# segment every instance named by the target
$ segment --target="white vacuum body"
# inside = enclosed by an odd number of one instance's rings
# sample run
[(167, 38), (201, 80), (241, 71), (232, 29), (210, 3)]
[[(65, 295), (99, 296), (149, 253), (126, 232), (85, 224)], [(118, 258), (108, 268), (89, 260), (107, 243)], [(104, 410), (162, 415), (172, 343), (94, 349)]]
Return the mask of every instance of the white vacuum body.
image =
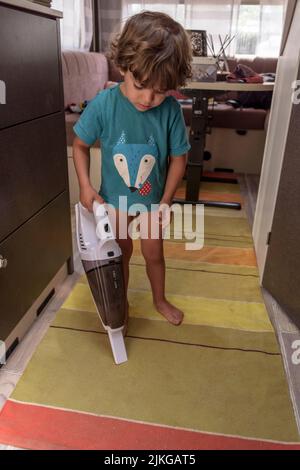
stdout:
[(127, 361), (127, 355), (124, 342), (123, 331), (125, 321), (127, 300), (126, 299), (125, 289), (122, 265), (122, 253), (118, 244), (115, 239), (108, 215), (105, 205), (94, 201), (92, 214), (80, 202), (75, 206), (76, 222), (76, 230), (78, 247), (82, 262), (99, 316), (104, 328), (108, 333), (115, 363), (119, 364)]

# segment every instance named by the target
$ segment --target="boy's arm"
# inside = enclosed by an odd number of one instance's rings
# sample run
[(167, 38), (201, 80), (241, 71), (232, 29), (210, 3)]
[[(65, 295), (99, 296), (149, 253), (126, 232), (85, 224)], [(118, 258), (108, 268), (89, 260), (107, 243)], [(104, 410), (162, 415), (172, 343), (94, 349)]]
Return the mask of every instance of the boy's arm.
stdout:
[(88, 145), (76, 136), (73, 142), (73, 159), (78, 179), (80, 190), (80, 201), (84, 207), (86, 207), (91, 213), (93, 210), (93, 201), (96, 200), (100, 203), (104, 203), (104, 201), (97, 192), (92, 186), (90, 182), (89, 174), (90, 168), (90, 146)]
[(176, 191), (184, 175), (187, 161), (187, 154), (182, 155), (174, 157), (170, 156), (170, 161), (168, 169), (168, 173), (163, 196), (160, 202), (160, 204), (166, 203), (164, 204), (172, 205), (172, 201)]
[(85, 143), (80, 139), (76, 136), (73, 142), (73, 159), (79, 183), (80, 188), (86, 186), (90, 185), (89, 173), (90, 169), (90, 146)]

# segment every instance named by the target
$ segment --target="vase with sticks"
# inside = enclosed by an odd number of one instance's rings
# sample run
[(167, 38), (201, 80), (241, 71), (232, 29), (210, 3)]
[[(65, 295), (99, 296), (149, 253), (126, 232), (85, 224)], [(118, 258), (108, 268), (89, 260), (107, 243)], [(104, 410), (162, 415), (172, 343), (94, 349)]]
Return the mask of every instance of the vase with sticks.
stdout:
[(215, 47), (214, 41), (212, 35), (210, 34), (211, 35), (207, 35), (207, 46), (210, 52), (215, 59), (219, 70), (223, 72), (225, 65), (225, 71), (229, 73), (230, 71), (228, 63), (226, 50), (235, 38), (235, 35), (231, 37), (230, 35), (226, 34), (226, 35), (223, 40), (221, 36), (219, 33), (218, 37), (220, 45), (218, 50), (217, 52), (217, 47)]

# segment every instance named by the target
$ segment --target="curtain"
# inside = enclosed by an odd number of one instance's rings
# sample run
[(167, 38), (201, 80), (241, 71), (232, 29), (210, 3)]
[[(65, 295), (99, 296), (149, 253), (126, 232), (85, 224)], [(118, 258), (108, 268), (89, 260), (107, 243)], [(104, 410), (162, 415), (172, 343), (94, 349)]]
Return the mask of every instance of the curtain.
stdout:
[(213, 39), (215, 53), (220, 50), (219, 34), (224, 41), (226, 34), (234, 38), (226, 52), (229, 56), (241, 54), (274, 57), (279, 55), (280, 44), (283, 27), (285, 7), (288, 0), (167, 0), (163, 2), (156, 0), (145, 1), (123, 0), (122, 16), (125, 18), (146, 9), (166, 12), (179, 22), (187, 29), (205, 30)]
[(61, 22), (61, 37), (62, 49), (74, 49), (88, 51), (91, 45), (93, 34), (93, 21), (92, 0), (52, 0), (52, 8), (62, 11), (64, 16)]
[(97, 52), (105, 52), (109, 49), (109, 44), (114, 34), (120, 31), (122, 24), (122, 0), (93, 0), (94, 33), (91, 50)]
[(282, 55), (283, 54), (286, 43), (291, 25), (293, 18), (297, 2), (297, 0), (288, 0), (287, 3), (285, 10), (285, 20), (280, 49), (280, 54)]

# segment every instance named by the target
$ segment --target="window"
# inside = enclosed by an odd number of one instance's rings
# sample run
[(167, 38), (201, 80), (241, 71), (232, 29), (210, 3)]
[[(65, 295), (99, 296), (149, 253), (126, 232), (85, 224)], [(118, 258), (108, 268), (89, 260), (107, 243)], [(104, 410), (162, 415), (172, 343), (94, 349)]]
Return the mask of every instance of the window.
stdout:
[(236, 54), (242, 54), (275, 57), (279, 54), (283, 23), (283, 5), (269, 5), (255, 4), (257, 5), (242, 4), (239, 8), (237, 31), (236, 50)]
[(93, 30), (92, 29), (93, 22), (92, 21), (92, 0), (52, 0), (52, 8), (56, 9), (63, 12), (63, 18), (60, 22), (61, 30), (61, 37), (62, 49), (66, 49), (89, 50), (92, 39)]
[(148, 1), (122, 0), (122, 15), (123, 19), (144, 10), (153, 10), (165, 12), (181, 23), (187, 29), (193, 29), (206, 30), (214, 39), (215, 49), (219, 50), (219, 35), (224, 39), (227, 34), (235, 37), (227, 51), (227, 55), (252, 55), (274, 57), (278, 56), (279, 52), (284, 18), (284, 9), (288, 0), (191, 0)]

